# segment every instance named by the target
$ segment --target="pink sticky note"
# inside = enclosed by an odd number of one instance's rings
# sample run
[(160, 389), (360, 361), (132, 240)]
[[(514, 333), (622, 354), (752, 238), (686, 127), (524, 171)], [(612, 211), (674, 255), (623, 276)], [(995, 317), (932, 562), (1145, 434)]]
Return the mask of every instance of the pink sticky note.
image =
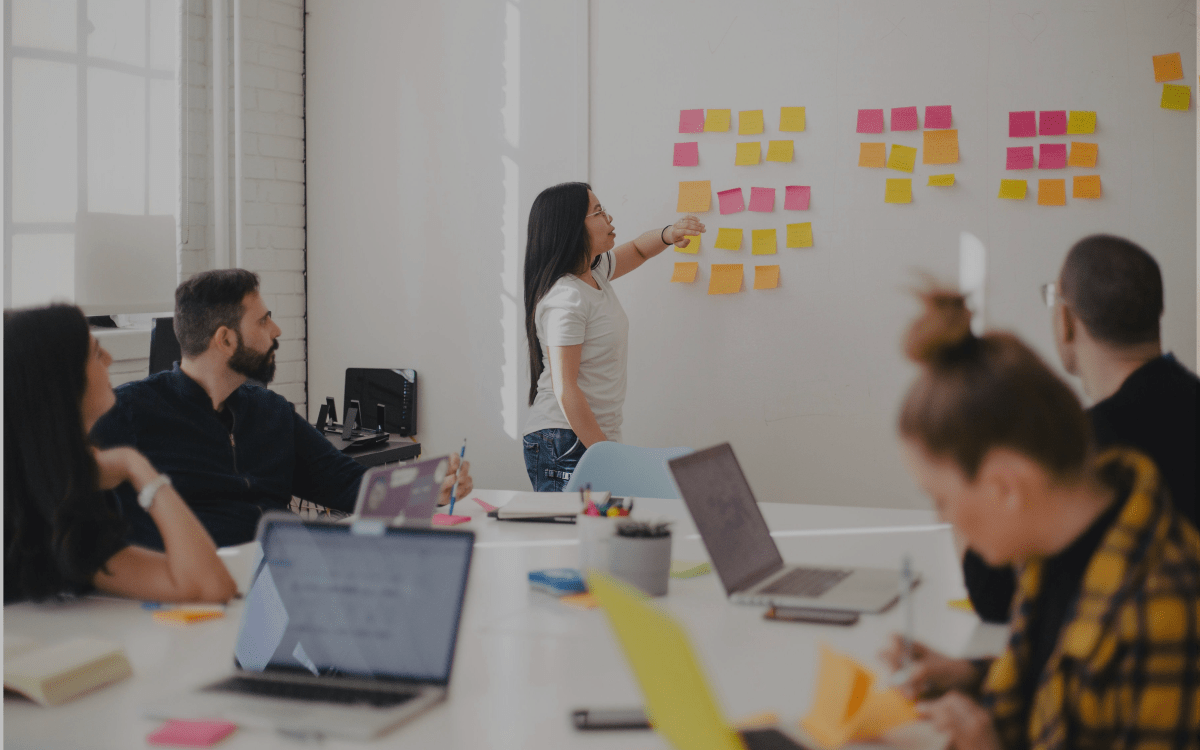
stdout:
[(1036, 112), (1032, 111), (1021, 111), (1019, 112), (1010, 112), (1009, 123), (1009, 137), (1035, 137), (1037, 134)]
[(947, 129), (952, 127), (952, 110), (951, 105), (939, 105), (925, 107), (925, 129)]
[(1068, 122), (1067, 111), (1039, 111), (1039, 134), (1043, 136), (1065, 135)]
[(674, 144), (674, 155), (673, 166), (698, 166), (699, 162), (698, 146), (698, 142), (683, 142)]
[(704, 120), (704, 109), (680, 110), (679, 129), (679, 133), (694, 133), (703, 132)]
[(884, 128), (884, 117), (882, 109), (858, 109), (857, 130), (858, 133), (882, 133)]
[(775, 201), (775, 188), (769, 188), (751, 187), (751, 198), (749, 206), (749, 211), (764, 212), (773, 212)]
[(810, 205), (811, 191), (811, 186), (786, 186), (784, 210), (808, 210)]
[(237, 729), (237, 724), (221, 721), (193, 721), (171, 720), (148, 736), (147, 740), (150, 744), (180, 747), (210, 747), (225, 738)]
[(730, 214), (744, 211), (745, 207), (743, 195), (741, 188), (736, 188), (718, 192), (718, 196), (720, 209), (720, 214)]
[(458, 515), (450, 515), (440, 513), (433, 515), (432, 522), (433, 526), (453, 526), (468, 522), (472, 519), (468, 516)]
[(891, 108), (891, 131), (911, 131), (919, 129), (917, 106), (907, 107)]
[(1062, 169), (1067, 167), (1067, 144), (1050, 144), (1044, 143), (1040, 145), (1038, 165), (1040, 169)]
[(475, 502), (481, 506), (484, 510), (490, 513), (497, 510), (497, 507), (478, 498), (472, 498)]
[(1033, 168), (1034, 164), (1033, 146), (1027, 147), (1011, 147), (1007, 148), (1007, 158), (1006, 169), (1011, 170), (1021, 170)]

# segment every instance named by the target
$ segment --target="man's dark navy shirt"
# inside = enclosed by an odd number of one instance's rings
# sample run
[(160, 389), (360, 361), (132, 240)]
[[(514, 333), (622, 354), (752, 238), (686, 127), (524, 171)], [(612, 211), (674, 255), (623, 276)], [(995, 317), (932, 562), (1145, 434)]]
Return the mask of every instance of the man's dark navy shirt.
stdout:
[[(116, 388), (117, 403), (93, 428), (92, 438), (99, 447), (132, 446), (145, 455), (157, 470), (170, 476), (173, 485), (220, 547), (252, 541), (259, 518), (267, 510), (285, 510), (294, 496), (345, 512), (352, 512), (364, 468), (338, 450), (299, 415), (283, 397), (263, 387), (246, 383), (227, 397), (222, 413), (215, 411), (206, 390), (180, 370), (177, 362), (174, 368)], [(122, 512), (131, 525), (130, 542), (158, 550), (164, 546), (151, 516), (139, 506), (132, 486), (126, 483), (117, 489)]]

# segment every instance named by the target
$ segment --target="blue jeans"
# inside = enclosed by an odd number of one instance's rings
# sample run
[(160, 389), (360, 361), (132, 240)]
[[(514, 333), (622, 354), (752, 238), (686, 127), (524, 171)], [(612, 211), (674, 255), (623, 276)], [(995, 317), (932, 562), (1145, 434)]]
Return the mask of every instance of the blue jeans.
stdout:
[(525, 461), (528, 475), (536, 492), (559, 492), (563, 490), (576, 466), (586, 449), (572, 430), (551, 428), (541, 430), (525, 435), (523, 439)]

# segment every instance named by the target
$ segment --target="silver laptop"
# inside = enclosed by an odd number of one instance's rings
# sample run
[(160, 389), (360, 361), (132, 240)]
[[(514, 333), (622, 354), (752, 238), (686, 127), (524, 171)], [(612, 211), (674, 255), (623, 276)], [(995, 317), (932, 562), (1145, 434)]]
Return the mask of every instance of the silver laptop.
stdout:
[(362, 740), (374, 738), (443, 700), (448, 688), (474, 542), (472, 532), (391, 527), (375, 522), (340, 525), (305, 522), (291, 514), (269, 514), (261, 520), (258, 535), (263, 554), (245, 601), (234, 656), (235, 672), (226, 678), (146, 707), (147, 717), (170, 719), (223, 719), (243, 725), (271, 728), (296, 736), (319, 739), (328, 735)]
[(361, 479), (354, 516), (363, 519), (376, 519), (391, 525), (430, 526), (441, 485), (449, 468), (449, 456), (442, 456), (408, 464), (379, 466), (368, 470)]
[(730, 445), (726, 443), (708, 449), (670, 460), (668, 464), (727, 594), (733, 602), (741, 604), (808, 607), (878, 613), (891, 605), (899, 596), (901, 579), (898, 571), (876, 569), (803, 567), (785, 565)]

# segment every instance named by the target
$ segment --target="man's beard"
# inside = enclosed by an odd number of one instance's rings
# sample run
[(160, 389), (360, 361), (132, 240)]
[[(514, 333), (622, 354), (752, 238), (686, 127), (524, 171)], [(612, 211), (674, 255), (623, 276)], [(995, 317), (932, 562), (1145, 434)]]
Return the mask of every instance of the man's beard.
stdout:
[(238, 347), (231, 357), (228, 363), (230, 369), (251, 379), (267, 384), (271, 382), (275, 374), (276, 366), (273, 355), (274, 351), (279, 348), (278, 340), (273, 341), (272, 345), (266, 353), (259, 353), (245, 346), (241, 334), (237, 332), (238, 340)]

